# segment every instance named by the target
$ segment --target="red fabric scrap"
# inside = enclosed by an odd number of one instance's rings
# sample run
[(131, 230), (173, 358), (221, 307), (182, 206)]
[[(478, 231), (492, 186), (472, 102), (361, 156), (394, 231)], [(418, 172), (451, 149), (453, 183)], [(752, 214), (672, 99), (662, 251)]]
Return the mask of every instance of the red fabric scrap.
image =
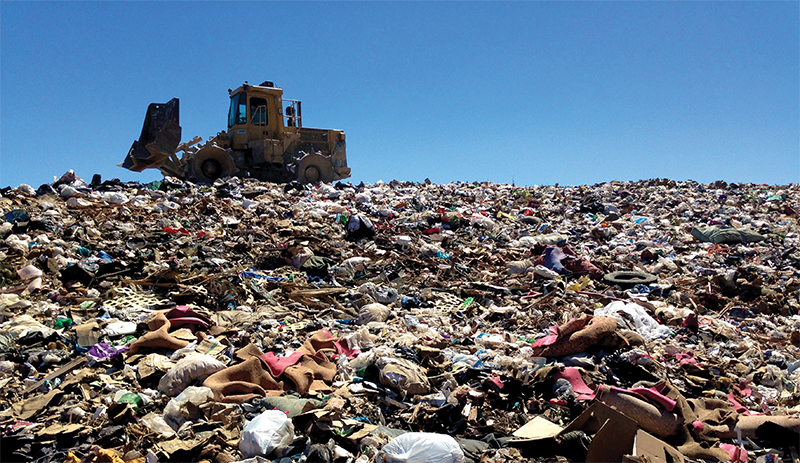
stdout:
[(166, 227), (162, 228), (162, 231), (172, 234), (179, 233), (184, 234), (189, 236), (190, 232), (182, 227), (180, 228), (169, 227)]

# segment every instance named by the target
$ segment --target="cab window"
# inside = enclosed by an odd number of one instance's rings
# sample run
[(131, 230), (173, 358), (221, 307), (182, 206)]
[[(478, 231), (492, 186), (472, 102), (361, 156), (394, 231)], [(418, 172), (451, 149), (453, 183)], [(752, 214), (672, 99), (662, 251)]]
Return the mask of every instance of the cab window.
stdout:
[(247, 120), (247, 94), (243, 92), (231, 97), (231, 104), (229, 112), (229, 118), (228, 125), (229, 129), (232, 125), (245, 124)]
[(267, 100), (264, 98), (258, 98), (254, 97), (250, 99), (250, 114), (251, 124), (258, 125), (267, 125)]

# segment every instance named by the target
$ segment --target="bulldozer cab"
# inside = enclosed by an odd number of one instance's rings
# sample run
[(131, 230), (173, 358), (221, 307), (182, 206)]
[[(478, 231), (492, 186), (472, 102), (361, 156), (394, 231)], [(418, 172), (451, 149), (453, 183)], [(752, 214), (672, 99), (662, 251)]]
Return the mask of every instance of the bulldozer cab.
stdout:
[[(282, 95), (282, 89), (269, 86), (272, 82), (266, 82), (259, 86), (244, 85), (230, 92), (231, 101), (228, 120), (228, 133), (232, 149), (249, 149), (253, 143), (263, 139), (282, 140), (286, 130), (301, 126), (300, 102), (295, 100), (283, 100)], [(286, 103), (286, 112), (282, 109)]]

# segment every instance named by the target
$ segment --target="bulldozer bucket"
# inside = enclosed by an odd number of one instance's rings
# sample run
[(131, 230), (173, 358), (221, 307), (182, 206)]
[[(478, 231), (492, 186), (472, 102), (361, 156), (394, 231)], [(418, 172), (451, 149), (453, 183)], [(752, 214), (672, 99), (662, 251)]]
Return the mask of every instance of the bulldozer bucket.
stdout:
[(157, 168), (166, 162), (174, 155), (181, 138), (181, 128), (179, 124), (179, 98), (174, 98), (166, 103), (152, 103), (148, 107), (140, 139), (134, 142), (125, 159), (119, 166), (126, 168), (133, 171), (140, 172), (147, 168)]

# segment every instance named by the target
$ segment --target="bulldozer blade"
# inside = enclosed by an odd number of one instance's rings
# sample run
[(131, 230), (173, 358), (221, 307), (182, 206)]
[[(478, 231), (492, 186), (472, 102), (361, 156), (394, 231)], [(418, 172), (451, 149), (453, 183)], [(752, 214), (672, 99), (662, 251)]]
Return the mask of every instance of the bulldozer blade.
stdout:
[(179, 124), (179, 98), (174, 98), (166, 103), (152, 103), (148, 107), (140, 139), (134, 142), (125, 159), (119, 166), (138, 172), (148, 168), (157, 168), (169, 159), (175, 153), (181, 137), (181, 128)]

